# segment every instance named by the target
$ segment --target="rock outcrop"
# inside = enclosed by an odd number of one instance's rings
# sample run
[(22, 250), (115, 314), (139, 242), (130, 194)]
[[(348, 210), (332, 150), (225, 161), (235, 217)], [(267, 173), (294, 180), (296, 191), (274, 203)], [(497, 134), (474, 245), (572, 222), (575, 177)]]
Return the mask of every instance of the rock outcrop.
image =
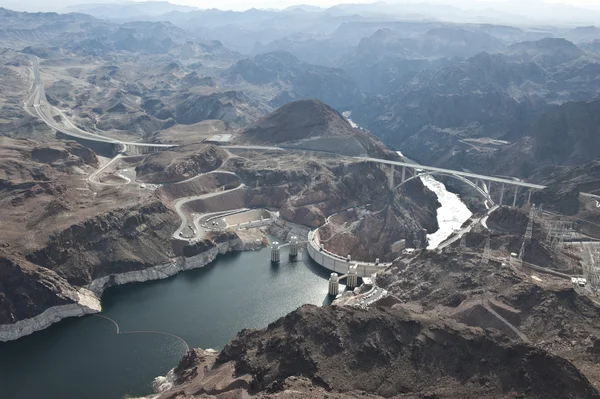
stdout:
[(570, 362), (530, 345), (511, 342), (498, 335), (462, 325), (449, 320), (418, 315), (399, 307), (358, 310), (346, 307), (318, 307), (306, 305), (260, 330), (243, 330), (215, 357), (214, 353), (198, 350), (190, 351), (170, 376), (175, 386), (163, 385), (166, 389), (157, 398), (191, 398), (197, 395), (208, 398), (356, 398), (361, 397), (438, 398), (474, 397), (481, 398), (533, 398), (564, 397), (599, 398), (600, 394)]
[(217, 146), (198, 144), (194, 144), (178, 148), (168, 151), (164, 151), (149, 155), (145, 158), (136, 167), (137, 177), (141, 182), (162, 184), (165, 183), (173, 183), (191, 178), (203, 173), (209, 172), (219, 168), (227, 157), (227, 152)]
[(348, 155), (368, 155), (394, 159), (396, 154), (390, 151), (373, 136), (358, 129), (353, 128), (343, 116), (327, 105), (317, 100), (303, 100), (290, 103), (280, 108), (242, 131), (237, 140), (242, 143), (270, 145), (330, 152)]

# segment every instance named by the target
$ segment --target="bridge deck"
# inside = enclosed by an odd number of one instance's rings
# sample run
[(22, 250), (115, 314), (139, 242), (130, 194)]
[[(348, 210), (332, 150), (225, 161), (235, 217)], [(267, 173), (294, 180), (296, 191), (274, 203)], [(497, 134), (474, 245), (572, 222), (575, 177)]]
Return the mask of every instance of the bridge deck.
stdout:
[(413, 169), (419, 169), (444, 173), (454, 174), (460, 176), (473, 178), (477, 178), (481, 180), (502, 183), (509, 185), (531, 188), (538, 189), (543, 189), (547, 186), (503, 178), (483, 175), (474, 173), (453, 170), (423, 165), (416, 165), (413, 163), (385, 160), (376, 158), (364, 157), (355, 157), (355, 158), (367, 161), (397, 166), (409, 167)]

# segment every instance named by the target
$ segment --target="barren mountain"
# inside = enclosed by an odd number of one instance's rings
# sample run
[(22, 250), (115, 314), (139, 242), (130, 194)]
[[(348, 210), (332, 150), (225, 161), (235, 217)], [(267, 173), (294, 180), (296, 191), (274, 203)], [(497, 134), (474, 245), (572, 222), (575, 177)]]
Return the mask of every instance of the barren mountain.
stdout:
[[(52, 306), (78, 301), (74, 294), (80, 286), (115, 269), (143, 267), (152, 262), (166, 262), (170, 245), (156, 234), (163, 231), (169, 236), (175, 227), (176, 217), (158, 201), (152, 192), (131, 188), (122, 189), (90, 187), (86, 177), (100, 164), (94, 152), (73, 142), (57, 142), (42, 144), (29, 140), (15, 140), (1, 137), (0, 198), (3, 233), (0, 245), (3, 249), (0, 274), (11, 276), (6, 281), (13, 281), (20, 289), (8, 283), (0, 293), (3, 301), (0, 324), (12, 323), (38, 314)], [(18, 297), (29, 298), (19, 305)], [(145, 245), (149, 250), (137, 252)]]
[(599, 398), (600, 394), (570, 362), (530, 345), (510, 342), (497, 335), (456, 323), (448, 319), (416, 314), (401, 307), (358, 310), (345, 307), (318, 307), (306, 305), (271, 324), (265, 330), (243, 330), (217, 355), (199, 350), (190, 351), (175, 370), (176, 386), (163, 392), (158, 398), (191, 398), (200, 396), (210, 398), (380, 398), (506, 398)]
[[(588, 163), (597, 160), (600, 156), (598, 149), (600, 143), (598, 127), (599, 122), (600, 100), (597, 99), (589, 102), (571, 102), (549, 108), (547, 112), (541, 116), (527, 135), (513, 144), (505, 147), (495, 153), (493, 164), (498, 172), (522, 176), (538, 181), (542, 181), (551, 183), (563, 173), (567, 173), (574, 166)], [(583, 172), (582, 179), (586, 176), (585, 169), (578, 169)]]
[(494, 52), (504, 49), (505, 45), (493, 36), (481, 31), (475, 32), (453, 27), (436, 27), (423, 33), (408, 35), (402, 31), (398, 31), (387, 28), (379, 30), (369, 37), (363, 38), (357, 46), (354, 54), (341, 64), (342, 68), (348, 71), (358, 83), (361, 89), (369, 93), (387, 94), (393, 91), (407, 79), (425, 69), (431, 69), (449, 64), (451, 59), (460, 59), (469, 57), (483, 51)]
[(167, 183), (172, 183), (192, 178), (204, 173), (212, 171), (221, 167), (228, 156), (227, 152), (219, 147), (197, 144), (182, 147), (178, 147), (170, 151), (165, 151), (153, 154), (146, 157), (136, 166), (137, 178), (145, 182), (158, 184)]
[[(445, 67), (426, 70), (405, 81), (395, 92), (384, 96), (380, 95), (369, 97), (353, 111), (353, 118), (387, 143), (402, 148), (407, 156), (435, 162), (451, 151), (460, 139), (484, 137), (513, 141), (527, 134), (530, 126), (549, 108), (549, 104), (560, 104), (572, 100), (590, 100), (597, 97), (600, 92), (598, 77), (600, 70), (600, 63), (595, 55), (583, 51), (564, 39), (544, 39), (537, 42), (526, 42), (513, 45), (500, 54), (481, 53), (465, 61), (457, 62)], [(430, 152), (428, 142), (437, 131), (448, 143), (440, 149), (438, 156)], [(406, 139), (410, 142), (405, 148)]]
[(290, 101), (311, 98), (316, 98), (336, 108), (347, 108), (358, 104), (363, 98), (353, 79), (343, 70), (304, 63), (289, 53), (282, 51), (275, 52), (257, 55), (252, 59), (241, 60), (226, 72), (226, 78), (229, 83), (243, 84), (244, 82), (251, 85), (262, 86), (261, 91), (272, 87), (271, 91), (276, 90), (277, 96), (271, 99), (271, 103), (275, 107), (283, 105)]
[[(402, 301), (427, 314), (444, 314), (469, 325), (500, 331), (516, 340), (528, 342), (569, 360), (591, 380), (596, 387), (599, 383), (596, 342), (600, 336), (600, 325), (597, 321), (598, 307), (587, 297), (575, 291), (569, 280), (493, 260), (486, 264), (481, 260), (487, 232), (478, 231), (469, 234), (466, 240), (466, 249), (456, 248), (441, 254), (426, 251), (408, 263), (397, 262), (378, 277), (378, 283)], [(522, 232), (526, 227), (528, 215), (504, 208), (491, 216), (489, 222), (493, 229), (490, 245), (492, 256), (502, 259), (504, 254), (518, 252), (522, 241)], [(546, 230), (543, 222), (534, 225), (532, 241), (525, 247), (525, 261), (534, 263), (562, 273), (578, 274), (578, 262), (573, 260), (572, 255), (563, 253), (564, 249), (554, 250), (545, 243)], [(555, 393), (552, 397), (571, 397), (567, 394)], [(516, 223), (520, 217), (523, 223)]]
[(343, 116), (325, 104), (317, 100), (304, 100), (290, 103), (284, 106), (245, 129), (237, 136), (237, 140), (242, 143), (263, 144), (276, 144), (284, 147), (305, 148), (351, 155), (368, 155), (394, 159), (397, 156), (374, 137), (358, 129), (353, 128)]

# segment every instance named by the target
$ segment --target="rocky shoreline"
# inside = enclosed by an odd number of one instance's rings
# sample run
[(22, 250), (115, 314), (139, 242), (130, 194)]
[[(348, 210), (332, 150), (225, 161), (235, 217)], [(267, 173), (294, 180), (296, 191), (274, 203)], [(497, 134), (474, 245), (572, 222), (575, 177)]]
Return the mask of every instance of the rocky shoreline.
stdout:
[(305, 305), (261, 329), (247, 329), (240, 332), (219, 352), (192, 348), (182, 359), (180, 363), (165, 376), (157, 377), (152, 384), (154, 392), (143, 399), (194, 398), (218, 399), (229, 398), (296, 399), (401, 398), (479, 398), (483, 399), (536, 398), (600, 398), (597, 389), (571, 362), (535, 346), (510, 340), (497, 332), (470, 327), (442, 315), (425, 314), (409, 305), (396, 303), (390, 306), (383, 304), (368, 310), (339, 306), (322, 307)]
[(191, 257), (180, 257), (169, 263), (156, 266), (142, 270), (113, 274), (96, 279), (86, 286), (78, 289), (77, 297), (71, 298), (75, 303), (50, 307), (39, 315), (9, 324), (0, 325), (0, 342), (15, 340), (46, 328), (66, 318), (73, 317), (79, 317), (89, 314), (101, 312), (101, 296), (106, 288), (131, 283), (137, 283), (168, 278), (180, 272), (204, 267), (215, 260), (219, 254), (224, 254), (228, 252), (254, 250), (261, 248), (265, 242), (261, 240), (257, 241), (255, 235), (249, 234), (235, 234), (224, 241), (216, 242), (214, 246)]
[(100, 299), (96, 294), (84, 288), (80, 288), (78, 292), (78, 297), (76, 303), (51, 307), (35, 317), (17, 321), (17, 323), (0, 325), (0, 341), (4, 342), (18, 339), (44, 329), (57, 322), (63, 319), (71, 317), (79, 317), (88, 314), (97, 313), (101, 311)]

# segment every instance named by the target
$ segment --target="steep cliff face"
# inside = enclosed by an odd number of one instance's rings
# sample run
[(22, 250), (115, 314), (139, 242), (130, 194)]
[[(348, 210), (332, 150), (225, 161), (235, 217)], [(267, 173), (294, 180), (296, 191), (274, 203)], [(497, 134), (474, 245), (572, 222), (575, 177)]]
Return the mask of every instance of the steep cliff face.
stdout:
[(172, 251), (169, 240), (164, 239), (177, 229), (177, 216), (160, 202), (153, 202), (146, 205), (114, 210), (74, 225), (54, 236), (45, 247), (34, 252), (27, 256), (28, 260), (55, 271), (73, 284), (81, 286), (89, 283), (94, 279), (110, 274), (142, 269), (150, 266), (167, 262)]
[(494, 398), (600, 397), (588, 380), (568, 361), (528, 345), (511, 343), (495, 335), (446, 320), (412, 313), (399, 307), (358, 310), (345, 307), (318, 307), (306, 305), (273, 323), (263, 330), (243, 330), (215, 357), (214, 353), (195, 350), (189, 353), (175, 370), (172, 379), (176, 385), (162, 393), (159, 398), (189, 398), (201, 395), (208, 398), (241, 397), (280, 398), (352, 398), (356, 397), (449, 398), (465, 397)]
[(435, 232), (439, 228), (436, 218), (436, 209), (440, 206), (435, 196), (419, 182), (414, 181), (394, 194), (390, 193), (391, 199), (389, 204), (380, 209), (366, 212), (359, 210), (344, 212), (329, 219), (329, 223), (319, 229), (320, 239), (327, 250), (342, 255), (350, 254), (355, 259), (373, 261), (378, 257), (382, 262), (393, 261), (400, 253), (393, 251), (392, 244), (400, 240), (406, 240), (406, 247), (427, 247), (427, 234)]
[(0, 140), (0, 214), (3, 230), (0, 240), (0, 273), (3, 277), (0, 283), (0, 340), (14, 339), (45, 327), (65, 317), (79, 316), (99, 309), (99, 299), (81, 287), (107, 275), (140, 270), (170, 261), (171, 249), (170, 238), (177, 225), (178, 216), (159, 201), (155, 193), (136, 186), (112, 187), (92, 185), (87, 178), (100, 162), (92, 151), (73, 142), (51, 142), (43, 144), (30, 140), (16, 140), (4, 138)]
[(54, 306), (64, 305), (71, 302), (75, 294), (75, 290), (66, 281), (53, 271), (35, 265), (16, 255), (0, 250), (0, 294), (0, 324), (13, 323), (21, 319), (36, 316), (39, 312), (37, 304), (41, 302)]
[(600, 154), (600, 133), (599, 129), (600, 123), (600, 99), (589, 102), (571, 102), (551, 109), (541, 117), (534, 127), (530, 135), (533, 140), (533, 154), (537, 162), (549, 164), (568, 165), (585, 163), (597, 159)]
[[(4, 243), (0, 258), (0, 273), (3, 277), (0, 283), (0, 323), (10, 336), (20, 337), (16, 331), (22, 329), (17, 324), (11, 332), (6, 325), (39, 316), (48, 309), (79, 304), (83, 296), (91, 296), (81, 292), (81, 288), (94, 280), (108, 275), (140, 270), (171, 261), (171, 247), (169, 239), (177, 224), (177, 216), (159, 202), (126, 207), (99, 214), (71, 225), (63, 230), (54, 230), (47, 239), (46, 243), (31, 251), (13, 242)], [(83, 314), (80, 308), (76, 306), (58, 311), (23, 328), (24, 334), (30, 333), (66, 317)], [(99, 308), (99, 303), (88, 308)]]
[[(274, 156), (270, 154), (263, 155), (253, 154), (251, 158), (239, 157), (231, 160), (229, 167), (242, 177), (243, 181), (255, 183), (246, 190), (245, 201), (247, 207), (265, 207), (279, 209), (282, 217), (287, 220), (313, 228), (322, 226), (330, 215), (353, 207), (371, 204), (374, 210), (387, 209), (386, 213), (366, 218), (362, 223), (357, 225), (351, 242), (361, 244), (356, 246), (340, 241), (340, 249), (352, 249), (348, 253), (354, 256), (369, 256), (377, 252), (376, 256), (382, 259), (389, 254), (391, 243), (405, 236), (417, 234), (425, 242), (423, 228), (430, 232), (437, 230), (436, 210), (439, 205), (434, 194), (424, 187), (420, 181), (416, 181), (395, 194), (388, 189), (386, 173), (376, 165), (370, 162), (336, 159), (331, 156), (312, 153), (287, 153)], [(382, 217), (387, 221), (386, 228), (382, 229)], [(379, 241), (375, 246), (370, 245), (375, 241)]]

